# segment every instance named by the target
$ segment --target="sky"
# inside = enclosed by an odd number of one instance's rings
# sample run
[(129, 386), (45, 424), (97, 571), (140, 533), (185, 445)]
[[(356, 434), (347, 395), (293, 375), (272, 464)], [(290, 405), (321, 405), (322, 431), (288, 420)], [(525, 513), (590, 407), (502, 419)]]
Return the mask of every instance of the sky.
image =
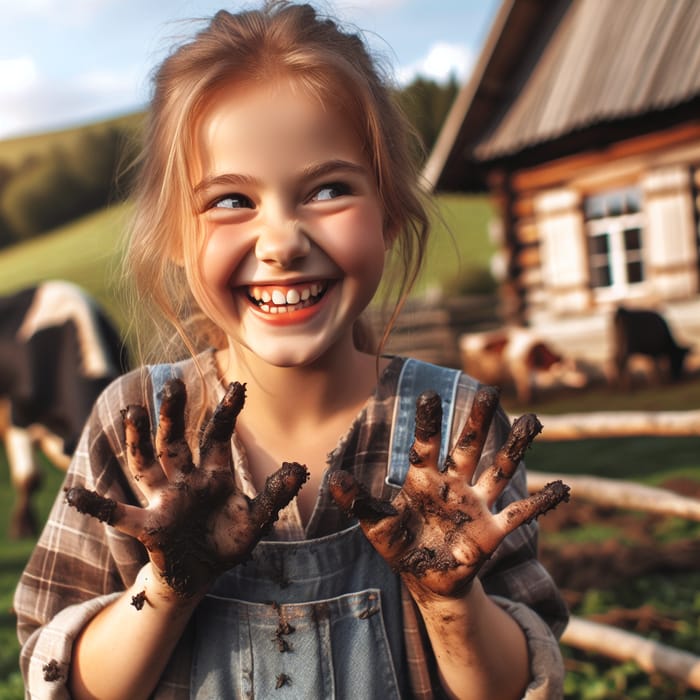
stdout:
[[(149, 100), (151, 74), (174, 43), (190, 36), (199, 25), (189, 20), (208, 17), (221, 7), (233, 11), (257, 4), (238, 0), (39, 0), (0, 0), (0, 139), (71, 127), (143, 109)], [(323, 0), (322, 8), (363, 30), (372, 48), (387, 59), (399, 84), (405, 84), (418, 75), (444, 82), (453, 72), (461, 81), (467, 77), (478, 56), (501, 0)]]

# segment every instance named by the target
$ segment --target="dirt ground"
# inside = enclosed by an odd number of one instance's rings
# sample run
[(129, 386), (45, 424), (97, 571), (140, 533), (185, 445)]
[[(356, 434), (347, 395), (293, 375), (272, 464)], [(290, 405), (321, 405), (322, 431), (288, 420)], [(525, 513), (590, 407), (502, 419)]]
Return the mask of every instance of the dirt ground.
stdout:
[[(600, 507), (572, 498), (568, 504), (563, 504), (540, 520), (540, 558), (556, 581), (569, 605), (574, 606), (588, 589), (615, 589), (642, 575), (700, 570), (700, 538), (683, 538), (661, 544), (654, 535), (665, 519), (659, 515), (651, 515)], [(593, 522), (619, 530), (619, 536), (600, 542), (553, 542), (548, 535), (574, 529)], [(662, 624), (660, 620), (653, 621), (654, 610), (639, 609), (628, 613), (620, 610), (610, 612), (611, 619), (601, 620), (609, 623), (635, 627), (641, 632), (645, 625)], [(672, 479), (660, 486), (686, 496), (700, 498), (700, 482), (690, 479)]]

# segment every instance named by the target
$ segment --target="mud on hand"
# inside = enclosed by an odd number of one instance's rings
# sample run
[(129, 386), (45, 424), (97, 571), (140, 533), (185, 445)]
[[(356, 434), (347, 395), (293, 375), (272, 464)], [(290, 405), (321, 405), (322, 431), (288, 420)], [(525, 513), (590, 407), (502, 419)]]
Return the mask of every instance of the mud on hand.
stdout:
[(498, 403), (498, 390), (493, 387), (481, 387), (477, 392), (469, 415), (455, 446), (443, 465), (438, 464), (441, 438), (442, 408), (440, 398), (434, 391), (425, 392), (418, 397), (414, 442), (407, 458), (410, 464), (403, 487), (391, 503), (374, 498), (348, 472), (336, 471), (329, 476), (329, 486), (332, 496), (341, 508), (358, 519), (368, 539), (404, 581), (414, 595), (436, 595), (458, 597), (464, 594), (481, 567), (507, 535), (521, 525), (543, 514), (569, 498), (569, 487), (560, 481), (549, 483), (539, 492), (509, 505), (499, 513), (491, 513), (492, 507), (509, 482), (525, 452), (542, 428), (535, 414), (527, 414), (515, 421), (503, 446), (498, 450), (491, 465), (472, 483)]
[(195, 465), (185, 435), (186, 388), (180, 379), (171, 379), (164, 386), (155, 446), (152, 441), (148, 412), (144, 406), (129, 406), (122, 413), (124, 427), (127, 465), (149, 504), (144, 508), (118, 502), (81, 487), (66, 489), (66, 502), (80, 512), (97, 518), (118, 530), (136, 538), (143, 543), (154, 566), (168, 586), (179, 596), (189, 596), (205, 590), (219, 574), (247, 559), (256, 543), (269, 529), (277, 518), (280, 510), (288, 504), (308, 478), (306, 467), (297, 463), (286, 463), (267, 479), (264, 489), (255, 499), (249, 499), (236, 487), (230, 444), (237, 417), (245, 403), (245, 385), (233, 382), (211, 417), (201, 428), (199, 446), (199, 464)]

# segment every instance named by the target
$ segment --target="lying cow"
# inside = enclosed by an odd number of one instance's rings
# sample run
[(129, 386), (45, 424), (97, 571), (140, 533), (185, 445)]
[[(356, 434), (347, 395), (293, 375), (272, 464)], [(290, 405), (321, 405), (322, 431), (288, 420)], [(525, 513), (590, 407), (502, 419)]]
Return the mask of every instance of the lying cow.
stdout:
[(512, 327), (463, 336), (459, 343), (465, 371), (484, 383), (497, 385), (504, 389), (514, 388), (519, 403), (531, 404), (539, 391), (558, 388), (582, 388), (588, 384), (589, 376), (575, 359), (564, 357), (534, 332), (528, 328)]
[(37, 533), (37, 523), (30, 504), (32, 493), (39, 487), (41, 477), (34, 448), (39, 447), (57, 467), (65, 469), (94, 402), (104, 387), (127, 368), (126, 351), (118, 333), (104, 314), (86, 293), (74, 285), (61, 281), (49, 281), (0, 299), (0, 392), (3, 420), (0, 430), (6, 449), (11, 479), (17, 498), (10, 525), (10, 535), (15, 538), (33, 536)]
[(620, 386), (629, 388), (631, 381), (629, 369), (630, 359), (636, 355), (646, 356), (652, 360), (654, 367), (654, 373), (658, 379), (665, 373), (673, 382), (679, 380), (683, 374), (685, 359), (692, 348), (677, 344), (664, 317), (655, 311), (646, 309), (629, 309), (619, 306), (613, 317), (613, 363), (617, 381)]

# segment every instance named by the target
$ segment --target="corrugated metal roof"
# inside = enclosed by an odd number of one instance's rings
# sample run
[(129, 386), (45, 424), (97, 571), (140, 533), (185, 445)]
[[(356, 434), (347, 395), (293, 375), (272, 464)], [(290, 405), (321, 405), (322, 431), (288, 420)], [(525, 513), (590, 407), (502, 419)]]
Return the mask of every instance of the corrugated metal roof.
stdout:
[(489, 160), (513, 154), (529, 147), (593, 125), (659, 111), (687, 101), (700, 95), (700, 0), (573, 0), (533, 66), (522, 67), (520, 75), (515, 75), (510, 87), (511, 92), (501, 104), (501, 113), (473, 147), (477, 160)]

